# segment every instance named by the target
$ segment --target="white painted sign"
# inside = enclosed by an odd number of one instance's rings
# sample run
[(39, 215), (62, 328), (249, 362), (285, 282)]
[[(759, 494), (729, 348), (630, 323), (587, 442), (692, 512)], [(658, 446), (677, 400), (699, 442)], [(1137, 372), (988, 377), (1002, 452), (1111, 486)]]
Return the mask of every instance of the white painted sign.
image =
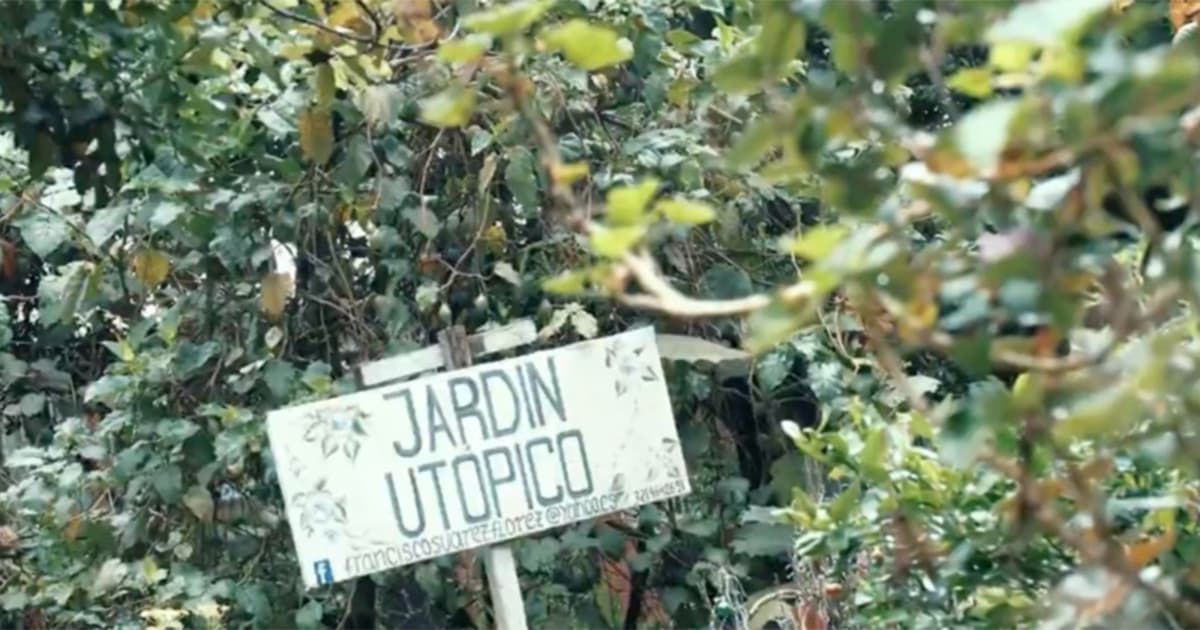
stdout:
[(305, 584), (310, 588), (511, 539), (691, 492), (652, 328), (644, 329), (272, 412), (267, 418), (269, 438)]

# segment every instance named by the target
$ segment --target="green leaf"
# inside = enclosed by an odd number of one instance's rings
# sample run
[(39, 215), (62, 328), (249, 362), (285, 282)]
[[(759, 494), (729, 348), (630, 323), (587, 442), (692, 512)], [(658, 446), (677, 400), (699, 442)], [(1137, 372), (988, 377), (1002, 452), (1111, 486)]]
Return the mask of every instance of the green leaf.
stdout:
[(764, 7), (761, 30), (756, 39), (755, 47), (760, 61), (760, 70), (765, 78), (776, 79), (783, 77), (791, 63), (805, 46), (806, 30), (803, 20), (791, 12), (785, 3), (766, 3)]
[(411, 207), (401, 211), (400, 215), (414, 227), (417, 231), (428, 239), (434, 239), (442, 231), (442, 223), (430, 208), (426, 207)]
[(102, 247), (118, 231), (122, 228), (128, 213), (128, 207), (124, 205), (113, 205), (97, 210), (87, 224), (85, 232), (95, 246)]
[(694, 226), (712, 222), (716, 217), (716, 212), (714, 208), (706, 203), (682, 198), (659, 200), (655, 207), (670, 222), (682, 225)]
[(441, 61), (449, 63), (469, 63), (479, 60), (493, 44), (492, 37), (486, 34), (478, 33), (458, 39), (445, 41), (438, 45), (437, 56)]
[(88, 587), (89, 593), (94, 597), (106, 594), (118, 588), (124, 581), (128, 573), (128, 566), (117, 558), (109, 558), (100, 567)]
[(11, 342), (13, 338), (13, 332), (11, 326), (11, 320), (9, 310), (6, 305), (0, 302), (0, 349), (6, 348)]
[(215, 340), (202, 343), (185, 342), (181, 344), (175, 357), (175, 366), (179, 376), (185, 378), (190, 376), (219, 353), (220, 346)]
[(619, 186), (609, 190), (606, 196), (606, 216), (609, 223), (616, 226), (629, 226), (641, 223), (647, 206), (658, 190), (660, 183), (656, 178), (646, 178), (634, 184)]
[(859, 457), (859, 463), (866, 477), (877, 483), (883, 483), (887, 481), (888, 474), (885, 468), (888, 448), (886, 431), (881, 427), (871, 431), (867, 437)]
[(454, 128), (464, 126), (469, 122), (475, 107), (476, 97), (475, 92), (461, 86), (454, 85), (420, 102), (420, 118), (422, 122), (440, 128)]
[(7, 611), (18, 611), (27, 607), (30, 603), (30, 597), (24, 592), (16, 588), (7, 588), (0, 596), (0, 609)]
[(714, 299), (734, 299), (754, 294), (753, 282), (744, 270), (728, 264), (721, 263), (713, 266), (700, 279), (701, 292), (704, 297)]
[(39, 393), (27, 393), (21, 397), (18, 406), (21, 414), (25, 416), (33, 416), (41, 412), (45, 405), (46, 400), (44, 395)]
[(1061, 439), (1078, 439), (1099, 438), (1119, 434), (1130, 429), (1140, 421), (1144, 412), (1144, 406), (1138, 398), (1137, 392), (1132, 392), (1123, 386), (1098, 391), (1087, 396), (1071, 408), (1069, 414), (1055, 423), (1053, 430), (1055, 436)]
[(69, 237), (69, 228), (65, 220), (47, 211), (34, 211), (25, 213), (12, 223), (18, 228), (23, 240), (38, 257), (45, 258), (56, 251)]
[(596, 226), (591, 233), (590, 240), (592, 250), (598, 255), (605, 258), (614, 259), (620, 259), (627, 253), (641, 240), (645, 233), (646, 227), (640, 225), (611, 228), (603, 226)]
[(988, 443), (988, 433), (980, 417), (969, 409), (960, 409), (948, 417), (944, 423), (937, 444), (941, 459), (949, 465), (962, 469), (968, 469), (975, 464), (975, 458)]
[(298, 629), (305, 630), (322, 628), (321, 619), (324, 611), (321, 603), (317, 601), (310, 601), (295, 611), (294, 618), (295, 624)]
[(165, 228), (171, 225), (181, 216), (186, 212), (186, 207), (181, 204), (172, 201), (162, 200), (158, 200), (150, 212), (149, 224), (156, 230)]
[(549, 49), (561, 51), (568, 61), (588, 71), (619, 64), (632, 58), (634, 50), (632, 43), (609, 28), (591, 24), (581, 19), (572, 19), (565, 23), (542, 30), (540, 37)]
[(749, 54), (741, 54), (720, 65), (712, 75), (712, 83), (719, 90), (732, 94), (743, 94), (758, 91), (763, 85), (763, 71), (760, 60), (757, 56)]
[(551, 565), (555, 560), (561, 546), (559, 541), (551, 537), (543, 538), (527, 538), (519, 540), (517, 544), (517, 558), (521, 568), (527, 571), (538, 571)]
[(755, 362), (755, 370), (756, 380), (760, 388), (766, 393), (772, 392), (781, 386), (791, 371), (793, 362), (791, 354), (784, 348), (779, 348), (764, 355)]
[(807, 229), (798, 237), (789, 241), (785, 240), (782, 246), (785, 250), (802, 258), (816, 262), (825, 260), (846, 237), (849, 232), (843, 225), (819, 225)]
[(101, 377), (88, 385), (85, 391), (84, 402), (100, 402), (112, 406), (117, 406), (116, 401), (127, 395), (134, 385), (133, 379), (128, 376), (117, 374), (110, 374)]
[(178, 466), (171, 463), (160, 467), (151, 474), (151, 481), (157, 493), (164, 502), (173, 503), (180, 499), (183, 491), (182, 482), (182, 474)]
[(508, 155), (508, 161), (504, 171), (505, 184), (513, 198), (526, 213), (536, 212), (540, 205), (540, 196), (535, 168), (535, 158), (531, 151), (523, 147), (518, 147), (511, 150)]
[(1111, 8), (1113, 0), (1035, 0), (1018, 4), (1001, 20), (991, 25), (986, 34), (988, 43), (1005, 42), (1017, 42), (1049, 47), (1061, 44), (1072, 38), (1079, 37), (1089, 22)]
[(76, 261), (59, 268), (58, 273), (43, 276), (38, 288), (39, 325), (47, 327), (72, 321), (78, 309), (94, 289), (93, 279), (94, 267), (90, 262)]
[(1014, 100), (998, 100), (985, 103), (968, 112), (954, 128), (954, 136), (958, 147), (964, 156), (975, 168), (984, 173), (990, 172), (998, 165), (1001, 152), (1007, 146), (1009, 139), (1009, 127), (1018, 110), (1018, 103)]
[(726, 154), (725, 159), (731, 168), (738, 169), (751, 167), (757, 164), (770, 152), (778, 146), (781, 138), (781, 126), (775, 118), (764, 116), (750, 123), (738, 137), (733, 146)]
[(795, 530), (788, 525), (759, 523), (753, 523), (742, 526), (737, 530), (732, 545), (735, 552), (748, 556), (757, 557), (767, 556), (790, 555), (795, 537)]
[(486, 33), (499, 37), (519, 34), (540, 19), (553, 3), (551, 0), (518, 0), (518, 1), (502, 4), (488, 10), (467, 15), (463, 20), (463, 25), (469, 30)]
[(828, 506), (828, 514), (835, 524), (843, 524), (858, 506), (861, 499), (862, 491), (861, 484), (856, 482), (848, 488), (840, 493)]
[(976, 99), (984, 99), (990, 97), (993, 91), (991, 71), (983, 68), (965, 68), (958, 71), (947, 80), (947, 86), (956, 91)]
[(549, 293), (561, 295), (574, 295), (583, 292), (588, 278), (588, 274), (578, 271), (561, 272), (559, 275), (543, 280), (541, 285), (543, 290)]
[(286, 399), (298, 377), (298, 370), (289, 362), (277, 359), (272, 359), (263, 367), (262, 378), (274, 397), (281, 399)]

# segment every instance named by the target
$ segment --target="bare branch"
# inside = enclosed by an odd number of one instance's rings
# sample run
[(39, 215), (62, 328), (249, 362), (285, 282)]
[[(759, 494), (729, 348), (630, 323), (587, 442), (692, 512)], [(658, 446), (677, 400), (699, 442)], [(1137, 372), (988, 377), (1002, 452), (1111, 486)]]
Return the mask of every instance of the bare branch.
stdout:
[(773, 295), (757, 294), (736, 299), (718, 300), (695, 299), (679, 292), (658, 272), (657, 267), (649, 255), (643, 252), (639, 254), (627, 254), (622, 261), (622, 266), (630, 272), (645, 293), (639, 294), (620, 294), (616, 297), (623, 304), (636, 308), (658, 312), (684, 318), (701, 318), (745, 315), (766, 308), (774, 299), (790, 304), (807, 303), (817, 296), (817, 288), (814, 282), (803, 280), (783, 288)]

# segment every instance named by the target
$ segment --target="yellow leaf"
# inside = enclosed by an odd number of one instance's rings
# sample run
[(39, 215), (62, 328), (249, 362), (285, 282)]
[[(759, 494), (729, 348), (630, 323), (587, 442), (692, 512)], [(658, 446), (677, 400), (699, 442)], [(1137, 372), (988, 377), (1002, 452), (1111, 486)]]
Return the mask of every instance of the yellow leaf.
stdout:
[(523, 31), (539, 19), (553, 4), (553, 0), (520, 0), (506, 4), (498, 3), (496, 7), (483, 11), (476, 12), (464, 17), (462, 22), (465, 27), (473, 31), (486, 33), (496, 36), (508, 36), (517, 34)]
[(277, 321), (281, 318), (291, 290), (291, 280), (288, 275), (280, 273), (271, 273), (263, 278), (261, 292), (261, 307), (271, 321)]
[(318, 108), (327, 109), (332, 106), (335, 97), (336, 87), (336, 80), (334, 71), (329, 63), (318, 63), (313, 76), (314, 88), (314, 99)]
[(146, 249), (138, 252), (134, 257), (132, 262), (135, 275), (142, 284), (148, 289), (154, 289), (166, 279), (170, 269), (170, 260), (163, 252), (151, 249)]
[(995, 42), (989, 52), (989, 64), (998, 71), (1008, 73), (1022, 72), (1026, 70), (1039, 49), (1035, 45), (1025, 42)]
[(468, 122), (474, 110), (476, 97), (474, 92), (461, 86), (452, 86), (420, 102), (420, 119), (425, 123), (433, 126), (442, 128), (463, 126)]
[(660, 183), (657, 179), (650, 177), (633, 184), (616, 187), (608, 191), (606, 196), (607, 214), (609, 221), (615, 225), (630, 225), (638, 223), (643, 217), (646, 207), (659, 189)]
[(700, 225), (710, 222), (716, 218), (716, 210), (708, 204), (700, 201), (678, 198), (661, 200), (656, 204), (656, 208), (670, 222), (683, 225)]
[(561, 51), (568, 61), (586, 70), (595, 70), (605, 67), (619, 64), (632, 58), (633, 54), (633, 46), (631, 42), (607, 27), (591, 24), (581, 19), (572, 19), (566, 23), (545, 29), (539, 37), (548, 48)]
[(472, 34), (462, 38), (442, 42), (437, 49), (437, 56), (441, 61), (449, 63), (468, 63), (476, 61), (483, 57), (492, 44), (492, 37), (486, 34)]
[(564, 295), (569, 295), (582, 292), (585, 288), (588, 276), (580, 271), (570, 271), (561, 273), (557, 276), (543, 280), (542, 285), (543, 290), (549, 293)]
[(611, 259), (618, 259), (623, 256), (642, 239), (646, 231), (645, 225), (631, 225), (633, 226), (610, 228), (599, 226), (593, 229), (590, 240), (593, 251), (600, 256)]
[(507, 242), (507, 233), (502, 223), (497, 222), (487, 228), (482, 236), (486, 249), (493, 254), (503, 253)]
[(802, 258), (812, 261), (821, 261), (828, 257), (841, 242), (846, 238), (848, 231), (844, 226), (836, 225), (820, 225), (806, 229), (802, 234), (793, 239), (786, 239), (781, 244), (782, 248)]
[(947, 86), (958, 92), (974, 98), (981, 99), (990, 97), (992, 93), (991, 73), (987, 70), (982, 68), (965, 68), (957, 72), (947, 80)]
[(298, 125), (301, 151), (306, 158), (319, 165), (326, 163), (332, 154), (333, 144), (333, 134), (330, 116), (327, 110), (311, 109), (305, 111), (300, 114)]
[(370, 36), (373, 27), (362, 13), (355, 0), (342, 0), (329, 15), (328, 21), (329, 25), (335, 28), (351, 31), (363, 36)]
[(76, 540), (79, 534), (83, 522), (79, 513), (73, 512), (68, 520), (68, 522), (63, 532), (63, 536), (67, 541), (72, 542)]
[(589, 171), (588, 165), (584, 162), (564, 163), (559, 162), (552, 165), (550, 171), (551, 176), (553, 181), (558, 184), (569, 185), (581, 179), (587, 175)]

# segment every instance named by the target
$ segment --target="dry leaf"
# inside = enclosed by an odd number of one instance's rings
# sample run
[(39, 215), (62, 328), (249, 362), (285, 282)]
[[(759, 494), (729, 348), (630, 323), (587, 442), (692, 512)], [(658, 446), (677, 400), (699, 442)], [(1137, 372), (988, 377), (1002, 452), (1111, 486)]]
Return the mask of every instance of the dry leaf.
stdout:
[(1173, 547), (1175, 540), (1175, 533), (1172, 528), (1160, 536), (1154, 537), (1127, 545), (1125, 549), (1125, 554), (1128, 561), (1133, 567), (1140, 569), (1148, 565), (1162, 553)]
[(170, 270), (170, 261), (166, 254), (154, 249), (144, 249), (135, 254), (132, 263), (134, 274), (147, 289), (157, 288), (166, 278)]
[(0, 526), (0, 550), (7, 550), (14, 549), (17, 545), (19, 538), (16, 532), (12, 527), (6, 526)]
[(1172, 26), (1172, 33), (1177, 31), (1189, 22), (1197, 22), (1197, 18), (1200, 17), (1200, 0), (1170, 0), (1168, 11), (1168, 16)]
[(6, 279), (11, 279), (15, 277), (17, 269), (16, 248), (12, 243), (4, 239), (0, 238), (0, 274)]
[(76, 540), (81, 529), (82, 521), (80, 514), (74, 512), (69, 519), (64, 531), (63, 536), (67, 541), (72, 542)]
[(440, 35), (440, 30), (434, 21), (432, 8), (429, 0), (397, 0), (394, 4), (394, 11), (402, 34), (405, 41), (411, 44), (421, 44), (431, 42)]
[(210, 523), (213, 519), (215, 508), (214, 502), (212, 496), (205, 487), (198, 485), (192, 485), (181, 499), (185, 506), (196, 518), (205, 523)]
[(363, 14), (355, 0), (342, 0), (333, 10), (330, 14), (328, 20), (329, 25), (336, 28), (352, 31), (359, 35), (366, 37), (372, 35), (372, 26)]
[(331, 119), (328, 111), (316, 109), (312, 109), (301, 112), (298, 123), (301, 151), (306, 158), (319, 165), (326, 163), (332, 154), (333, 142), (333, 135)]
[(291, 277), (281, 273), (270, 273), (262, 280), (261, 297), (261, 308), (271, 321), (277, 321), (281, 318), (291, 290)]

